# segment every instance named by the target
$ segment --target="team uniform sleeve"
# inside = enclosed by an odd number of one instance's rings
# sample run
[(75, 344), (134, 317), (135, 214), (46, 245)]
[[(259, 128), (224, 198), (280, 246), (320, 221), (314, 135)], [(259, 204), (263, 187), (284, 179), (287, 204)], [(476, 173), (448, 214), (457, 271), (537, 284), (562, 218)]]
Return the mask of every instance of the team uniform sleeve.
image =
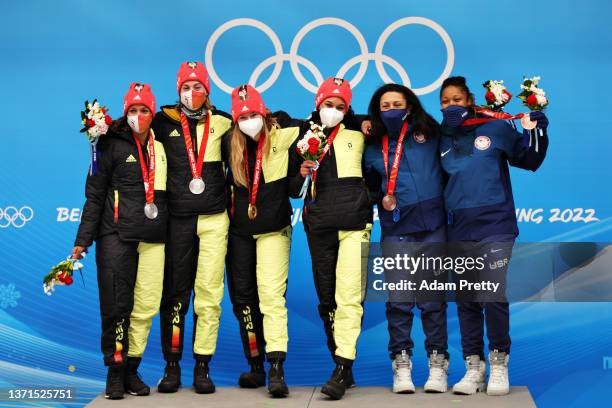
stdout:
[(534, 171), (538, 169), (545, 159), (548, 147), (548, 137), (546, 129), (523, 130), (522, 133), (515, 130), (507, 123), (505, 123), (501, 131), (502, 135), (502, 150), (507, 154), (509, 165), (519, 168)]
[(289, 186), (288, 187), (290, 197), (295, 198), (300, 198), (300, 194), (301, 188), (305, 180), (306, 179), (300, 175), (300, 167), (304, 160), (296, 151), (298, 142), (303, 134), (307, 131), (308, 125), (306, 122), (302, 122), (294, 141), (291, 144), (288, 152), (289, 156), (288, 173), (287, 177)]
[(365, 182), (368, 189), (369, 194), (370, 198), (370, 204), (373, 205), (379, 203), (382, 198), (382, 179), (381, 175), (377, 172), (373, 165), (374, 162), (371, 149), (368, 145), (365, 150), (362, 162), (362, 169)]
[(103, 213), (105, 203), (113, 170), (113, 147), (112, 143), (107, 143), (105, 147), (100, 146), (98, 153), (98, 166), (96, 174), (87, 176), (85, 193), (86, 201), (83, 210), (80, 224), (75, 242), (75, 246), (81, 246), (86, 248), (91, 246), (98, 233), (99, 226)]

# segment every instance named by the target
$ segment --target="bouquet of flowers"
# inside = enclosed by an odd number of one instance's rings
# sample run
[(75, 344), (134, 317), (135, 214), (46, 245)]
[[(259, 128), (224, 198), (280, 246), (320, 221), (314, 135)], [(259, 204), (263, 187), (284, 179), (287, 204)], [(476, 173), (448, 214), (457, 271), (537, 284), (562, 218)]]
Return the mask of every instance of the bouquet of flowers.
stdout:
[[(43, 278), (43, 290), (46, 295), (51, 296), (55, 290), (55, 286), (70, 286), (73, 282), (73, 276), (75, 269), (80, 272), (82, 278), (82, 272), (83, 264), (78, 260), (68, 257), (67, 260), (63, 261), (52, 267), (50, 272)], [(85, 253), (81, 254), (84, 258)]]
[(81, 122), (83, 127), (80, 131), (81, 133), (85, 133), (91, 145), (91, 158), (90, 175), (95, 175), (97, 168), (97, 156), (96, 147), (99, 137), (107, 133), (109, 127), (112, 122), (111, 116), (107, 114), (108, 110), (106, 107), (100, 105), (96, 98), (93, 103), (89, 103), (89, 101), (85, 100), (85, 110), (81, 111)]
[(538, 87), (539, 82), (541, 78), (538, 76), (531, 78), (524, 78), (523, 82), (520, 87), (521, 87), (522, 91), (517, 97), (523, 101), (523, 105), (528, 107), (530, 110), (535, 111), (543, 110), (549, 103), (547, 98), (546, 98), (544, 90)]
[(493, 110), (502, 110), (505, 105), (509, 102), (512, 96), (507, 90), (503, 84), (504, 80), (499, 81), (493, 80), (487, 80), (482, 86), (488, 90), (485, 94), (486, 106), (487, 107)]
[[(304, 134), (303, 138), (298, 141), (296, 150), (299, 155), (306, 160), (314, 161), (317, 163), (323, 152), (327, 143), (327, 139), (323, 131), (325, 126), (321, 126), (311, 121), (309, 130)], [(300, 194), (303, 199), (306, 195), (307, 189), (313, 177), (309, 174), (306, 178), (302, 187)], [(318, 166), (314, 168), (316, 172)]]

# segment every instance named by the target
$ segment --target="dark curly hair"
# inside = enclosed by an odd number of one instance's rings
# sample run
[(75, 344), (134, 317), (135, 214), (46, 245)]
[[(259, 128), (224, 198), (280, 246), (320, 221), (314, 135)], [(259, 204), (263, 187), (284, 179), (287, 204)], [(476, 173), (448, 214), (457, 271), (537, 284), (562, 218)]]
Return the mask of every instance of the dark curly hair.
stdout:
[(426, 139), (435, 138), (439, 135), (439, 124), (434, 118), (425, 111), (419, 100), (412, 90), (405, 86), (397, 84), (385, 84), (376, 90), (370, 101), (368, 111), (372, 125), (371, 136), (370, 141), (379, 140), (387, 131), (381, 119), (380, 100), (385, 93), (390, 92), (397, 92), (402, 94), (406, 98), (407, 106), (411, 106), (409, 118), (414, 127), (414, 132), (423, 134)]

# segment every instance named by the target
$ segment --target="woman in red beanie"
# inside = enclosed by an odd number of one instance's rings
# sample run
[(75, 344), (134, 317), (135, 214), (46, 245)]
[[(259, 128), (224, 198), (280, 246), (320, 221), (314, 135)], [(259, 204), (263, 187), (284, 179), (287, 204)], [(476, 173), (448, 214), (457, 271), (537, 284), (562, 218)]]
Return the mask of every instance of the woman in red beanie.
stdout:
[(222, 137), (232, 126), (230, 115), (213, 108), (209, 99), (210, 87), (208, 75), (201, 62), (186, 62), (180, 65), (177, 77), (177, 90), (180, 100), (176, 105), (163, 106), (153, 122), (153, 128), (166, 150), (168, 161), (168, 195), (170, 216), (168, 228), (168, 240), (164, 286), (160, 315), (162, 347), (166, 365), (164, 376), (158, 385), (158, 392), (176, 392), (180, 386), (181, 373), (179, 363), (182, 357), (184, 333), (184, 320), (194, 291), (194, 320), (193, 351), (196, 362), (194, 370), (194, 388), (197, 393), (212, 393), (216, 389), (210, 377), (208, 364), (215, 351), (224, 289), (224, 264), (227, 246), (229, 221), (226, 211), (226, 191), (224, 161), (222, 155)]
[(285, 302), (289, 264), (292, 207), (290, 203), (287, 179), (289, 160), (289, 149), (300, 133), (300, 127), (289, 127), (281, 129), (266, 108), (259, 92), (249, 85), (242, 85), (233, 90), (232, 97), (232, 116), (236, 125), (224, 142), (229, 159), (228, 183), (231, 190), (229, 214), (231, 219), (226, 263), (228, 279), (228, 287), (235, 314), (238, 320), (245, 355), (251, 367), (251, 372), (241, 374), (239, 381), (240, 387), (253, 388), (265, 385), (265, 372), (263, 368), (264, 351), (270, 366), (268, 377), (268, 391), (275, 397), (285, 397), (289, 392), (284, 377), (283, 365), (287, 350), (287, 310)]
[(301, 188), (308, 174), (313, 178), (306, 196), (303, 213), (303, 219), (312, 260), (313, 273), (319, 302), (318, 309), (325, 328), (328, 346), (336, 365), (331, 377), (321, 391), (333, 399), (341, 399), (347, 389), (353, 386), (352, 364), (356, 355), (356, 343), (360, 333), (363, 310), (362, 306), (365, 292), (365, 277), (362, 272), (361, 257), (362, 244), (369, 244), (372, 221), (372, 203), (362, 174), (362, 158), (364, 151), (364, 135), (360, 131), (347, 129), (347, 124), (356, 122), (350, 106), (352, 91), (348, 81), (337, 78), (329, 78), (320, 86), (315, 99), (315, 110), (310, 119), (313, 123), (324, 126), (327, 144), (317, 162), (302, 159), (294, 147), (291, 151), (292, 163), (290, 167), (291, 197), (299, 197)]
[(149, 85), (132, 83), (124, 99), (124, 116), (112, 124), (109, 132), (100, 138), (98, 171), (86, 179), (86, 200), (72, 255), (72, 259), (80, 259), (83, 252), (96, 240), (96, 256), (102, 327), (102, 350), (108, 371), (105, 397), (111, 399), (122, 399), (125, 392), (135, 395), (148, 395), (151, 389), (141, 381), (137, 372), (146, 344), (152, 320), (159, 309), (162, 292), (165, 238), (168, 215), (166, 197), (166, 158), (163, 145), (157, 141), (150, 126), (155, 112), (155, 99)]

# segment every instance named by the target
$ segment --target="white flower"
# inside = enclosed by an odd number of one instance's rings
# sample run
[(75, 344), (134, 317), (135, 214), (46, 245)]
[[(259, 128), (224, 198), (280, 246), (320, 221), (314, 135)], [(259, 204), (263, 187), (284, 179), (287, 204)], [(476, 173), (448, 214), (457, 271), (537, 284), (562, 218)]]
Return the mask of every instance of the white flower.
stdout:
[(543, 106), (547, 105), (548, 102), (546, 97), (542, 95), (536, 94), (536, 98), (538, 103), (538, 105)]

